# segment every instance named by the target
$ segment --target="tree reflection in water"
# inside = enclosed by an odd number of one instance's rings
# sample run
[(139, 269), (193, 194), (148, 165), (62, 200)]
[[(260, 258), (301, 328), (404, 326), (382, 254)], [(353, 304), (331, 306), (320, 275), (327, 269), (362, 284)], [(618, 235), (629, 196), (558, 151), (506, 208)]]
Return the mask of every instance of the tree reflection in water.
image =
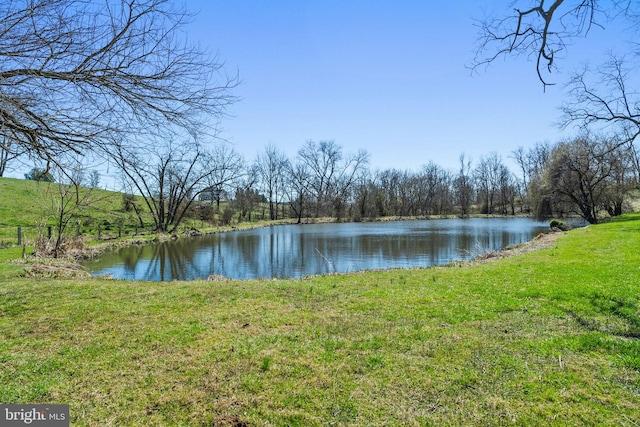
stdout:
[(380, 223), (361, 223), (294, 225), (275, 226), (251, 230), (230, 232), (134, 247), (124, 248), (86, 265), (96, 275), (109, 274), (115, 278), (142, 280), (189, 280), (216, 275), (239, 279), (300, 277), (308, 275), (378, 269), (424, 267), (468, 258), (483, 251), (496, 250), (530, 240), (536, 235), (549, 229), (546, 224), (525, 218), (476, 218), (466, 219), (403, 221)]

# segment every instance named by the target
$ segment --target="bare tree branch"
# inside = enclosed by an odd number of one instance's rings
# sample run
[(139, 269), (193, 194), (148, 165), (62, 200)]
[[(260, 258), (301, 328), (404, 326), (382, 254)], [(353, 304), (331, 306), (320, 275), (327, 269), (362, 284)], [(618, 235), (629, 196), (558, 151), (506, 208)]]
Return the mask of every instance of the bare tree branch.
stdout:
[(539, 79), (544, 87), (555, 84), (549, 81), (548, 75), (555, 70), (557, 60), (567, 49), (568, 42), (577, 37), (585, 37), (594, 26), (602, 27), (604, 23), (618, 11), (624, 10), (624, 2), (616, 1), (610, 4), (599, 0), (553, 0), (549, 5), (543, 0), (535, 0), (534, 5), (521, 9), (515, 6), (520, 1), (512, 2), (513, 12), (502, 18), (488, 18), (477, 22), (480, 33), (473, 69), (487, 65), (502, 57), (523, 55), (536, 58), (536, 71)]
[(190, 45), (180, 32), (191, 17), (184, 11), (173, 8), (168, 0), (122, 0), (118, 1), (64, 0), (6, 0), (0, 3), (0, 120), (5, 138), (45, 161), (58, 161), (66, 155), (92, 152), (104, 155), (117, 155), (112, 144), (114, 138), (128, 145), (145, 144), (154, 136), (167, 136), (182, 132), (195, 133), (213, 129), (234, 98), (229, 92), (238, 82), (237, 78), (222, 74), (223, 65), (217, 57)]
[(564, 127), (575, 124), (584, 129), (595, 124), (611, 127), (615, 133), (624, 133), (628, 135), (627, 142), (632, 142), (640, 133), (640, 93), (627, 87), (627, 82), (631, 79), (630, 75), (634, 70), (625, 66), (624, 60), (612, 56), (609, 62), (598, 70), (596, 80), (593, 79), (588, 69), (577, 75), (570, 81), (570, 101), (565, 102), (562, 107), (563, 117), (560, 124)]

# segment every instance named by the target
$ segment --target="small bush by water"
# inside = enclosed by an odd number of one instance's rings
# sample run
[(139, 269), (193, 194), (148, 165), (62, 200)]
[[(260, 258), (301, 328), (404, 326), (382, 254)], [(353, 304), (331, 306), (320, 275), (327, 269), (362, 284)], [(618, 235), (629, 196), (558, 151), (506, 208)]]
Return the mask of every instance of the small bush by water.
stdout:
[(560, 220), (556, 219), (552, 219), (550, 222), (550, 228), (553, 230), (565, 231), (569, 231), (572, 227), (568, 224)]

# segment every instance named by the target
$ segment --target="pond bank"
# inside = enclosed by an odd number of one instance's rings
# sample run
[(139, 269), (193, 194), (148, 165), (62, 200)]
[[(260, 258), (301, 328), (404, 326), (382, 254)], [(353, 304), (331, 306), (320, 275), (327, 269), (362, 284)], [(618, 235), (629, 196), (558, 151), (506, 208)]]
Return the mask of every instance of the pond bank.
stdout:
[[(293, 220), (281, 220), (258, 223), (246, 223), (238, 227), (217, 227), (213, 229), (185, 229), (179, 234), (162, 234), (143, 236), (138, 236), (117, 240), (84, 242), (80, 241), (74, 241), (65, 252), (66, 256), (56, 259), (45, 257), (32, 257), (16, 262), (29, 267), (27, 274), (37, 277), (81, 277), (87, 273), (81, 264), (88, 260), (100, 258), (106, 253), (133, 246), (141, 246), (202, 236), (206, 236), (237, 231), (244, 231), (279, 225), (297, 225)], [(525, 247), (540, 247), (548, 240), (540, 236), (527, 245), (517, 245), (513, 248), (502, 249), (498, 246), (492, 250), (479, 248), (473, 252), (461, 251), (473, 257), (474, 262), (494, 258), (499, 258), (518, 253), (523, 251)], [(425, 218), (403, 217), (394, 217), (392, 218), (384, 218), (374, 221), (365, 221), (361, 223), (386, 223), (410, 221), (414, 222), (425, 221)], [(338, 223), (330, 218), (322, 218), (318, 219), (306, 219), (300, 226), (315, 224), (350, 224), (343, 222)], [(470, 222), (488, 218), (486, 215), (476, 218), (469, 218)], [(499, 217), (493, 216), (492, 219), (504, 219), (515, 220), (515, 217)], [(426, 222), (439, 221), (443, 218), (431, 218)], [(447, 218), (447, 220), (460, 220), (460, 218)], [(366, 266), (365, 270), (377, 268)], [(405, 268), (414, 268), (411, 264)], [(350, 223), (356, 225), (355, 221)]]
[(313, 275), (399, 268), (421, 268), (445, 264), (457, 260), (467, 260), (490, 251), (501, 251), (506, 247), (522, 243), (549, 229), (546, 224), (526, 218), (511, 218), (435, 219), (431, 220), (371, 222), (327, 223), (300, 225), (291, 224), (232, 233), (222, 233), (120, 250), (89, 261), (85, 265), (95, 276), (107, 275), (117, 279), (166, 281), (179, 280), (194, 280), (211, 276), (222, 276), (240, 280), (263, 278), (298, 278)]

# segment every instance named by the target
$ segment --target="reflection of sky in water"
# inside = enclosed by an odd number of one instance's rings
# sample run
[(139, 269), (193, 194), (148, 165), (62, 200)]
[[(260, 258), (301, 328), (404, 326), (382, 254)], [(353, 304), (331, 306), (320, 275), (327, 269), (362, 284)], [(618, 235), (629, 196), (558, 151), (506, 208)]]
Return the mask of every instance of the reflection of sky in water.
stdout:
[(547, 224), (524, 218), (476, 218), (463, 219), (331, 224), (286, 225), (217, 234), (153, 245), (125, 248), (86, 265), (96, 275), (111, 274), (114, 278), (144, 280), (187, 280), (206, 277), (213, 274), (242, 279), (266, 277), (300, 277), (308, 275), (376, 269), (423, 267), (469, 258), (486, 250), (496, 250), (527, 241), (547, 228)]

